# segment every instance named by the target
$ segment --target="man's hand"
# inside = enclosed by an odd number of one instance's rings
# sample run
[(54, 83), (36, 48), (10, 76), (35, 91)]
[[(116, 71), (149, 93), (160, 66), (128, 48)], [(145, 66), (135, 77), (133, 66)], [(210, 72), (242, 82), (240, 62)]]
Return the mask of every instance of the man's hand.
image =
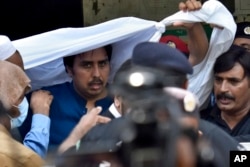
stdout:
[[(190, 62), (192, 66), (194, 66), (198, 64), (203, 60), (206, 55), (209, 45), (207, 36), (206, 35), (205, 31), (201, 23), (199, 22), (185, 22), (177, 21), (173, 23), (174, 28), (175, 27), (181, 27), (186, 29), (187, 31), (187, 40), (189, 52), (189, 62)], [(199, 10), (202, 8), (202, 4), (200, 1), (194, 0), (188, 0), (185, 2), (180, 2), (179, 5), (179, 10), (184, 11), (182, 12), (195, 11)]]
[(185, 2), (180, 2), (179, 5), (179, 10), (181, 10), (185, 12), (188, 11), (195, 11), (201, 9), (202, 5), (203, 4), (199, 1), (195, 0), (188, 0)]
[(39, 91), (34, 91), (31, 96), (30, 105), (31, 109), (33, 110), (33, 114), (42, 114), (47, 116), (49, 115), (50, 107), (51, 103), (53, 99), (53, 97), (50, 93), (49, 91), (41, 90), (37, 90)]
[(85, 126), (90, 128), (90, 129), (96, 125), (100, 123), (107, 123), (111, 120), (110, 118), (99, 115), (99, 114), (102, 110), (102, 108), (100, 107), (94, 107), (96, 108), (92, 108), (89, 112), (88, 110), (87, 114), (82, 117), (78, 124), (83, 124)]
[(78, 123), (71, 132), (70, 134), (65, 140), (59, 147), (58, 152), (60, 154), (62, 153), (69, 148), (75, 145), (91, 128), (100, 123), (108, 123), (111, 119), (107, 117), (101, 116), (99, 114), (102, 110), (102, 108), (100, 107), (94, 107), (96, 108), (92, 108), (87, 114), (82, 116), (82, 117)]
[[(202, 3), (200, 1), (194, 0), (188, 0), (185, 2), (180, 2), (179, 5), (179, 10), (184, 11), (182, 12), (192, 11), (196, 11), (201, 9), (202, 7)], [(174, 26), (180, 26), (184, 27), (188, 29), (188, 28), (192, 28), (193, 24), (189, 23), (191, 24), (187, 23), (177, 22), (172, 25)], [(220, 29), (224, 29), (222, 27), (215, 25), (211, 25), (213, 24), (209, 25), (212, 27), (210, 28), (216, 27)]]
[[(188, 0), (185, 2), (180, 2), (179, 5), (179, 10), (186, 12), (189, 11), (196, 11), (201, 9), (202, 5), (200, 1), (194, 0)], [(172, 25), (174, 26), (181, 27), (183, 27), (187, 29), (191, 29), (194, 25), (194, 23), (186, 23), (180, 22), (176, 22)]]
[(83, 137), (89, 130), (95, 126), (100, 123), (107, 123), (112, 120), (110, 118), (99, 115), (99, 114), (102, 110), (102, 108), (100, 107), (95, 107), (86, 113), (88, 114), (83, 115), (78, 123), (72, 131), (70, 135), (72, 139), (73, 137), (75, 141), (76, 141)]

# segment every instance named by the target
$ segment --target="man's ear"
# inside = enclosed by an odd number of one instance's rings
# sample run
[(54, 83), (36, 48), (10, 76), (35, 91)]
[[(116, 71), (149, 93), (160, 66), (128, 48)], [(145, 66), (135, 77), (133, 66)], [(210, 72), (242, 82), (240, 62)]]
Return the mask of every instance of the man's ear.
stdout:
[(23, 70), (24, 70), (24, 66), (22, 58), (19, 52), (17, 50), (11, 55), (12, 56), (6, 59), (6, 60), (12, 63), (17, 65)]
[(20, 116), (20, 112), (18, 108), (16, 107), (12, 107), (8, 112), (9, 115), (13, 118), (18, 118), (16, 117)]
[(114, 99), (114, 105), (118, 108), (120, 108), (121, 104), (121, 103), (118, 96), (115, 96)]
[(71, 78), (73, 75), (73, 69), (71, 67), (67, 66), (66, 67), (66, 71)]

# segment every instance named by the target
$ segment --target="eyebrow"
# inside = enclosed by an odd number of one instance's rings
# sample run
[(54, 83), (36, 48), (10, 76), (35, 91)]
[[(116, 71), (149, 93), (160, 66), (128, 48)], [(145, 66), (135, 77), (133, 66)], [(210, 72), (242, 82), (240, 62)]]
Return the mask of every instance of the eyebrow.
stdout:
[[(85, 60), (80, 61), (83, 63), (93, 63), (95, 61)], [(97, 61), (99, 63), (109, 61), (108, 58), (105, 58), (105, 59)]]
[[(242, 81), (246, 76), (245, 74), (242, 78), (232, 77), (225, 78), (228, 80), (233, 80)], [(224, 79), (224, 78), (218, 75), (214, 75), (214, 78), (217, 78)]]

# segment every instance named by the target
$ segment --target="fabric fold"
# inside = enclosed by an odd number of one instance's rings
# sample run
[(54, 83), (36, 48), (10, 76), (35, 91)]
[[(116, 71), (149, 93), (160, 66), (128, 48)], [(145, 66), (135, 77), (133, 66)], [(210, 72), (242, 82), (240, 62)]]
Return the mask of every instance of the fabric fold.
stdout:
[(233, 42), (236, 30), (236, 25), (234, 19), (232, 15), (222, 3), (216, 0), (209, 0), (204, 3), (201, 9), (197, 11), (187, 12), (180, 11), (160, 21), (167, 26), (169, 26), (178, 21), (185, 22), (204, 22), (208, 24), (214, 25), (218, 26), (213, 28), (212, 33), (210, 38), (209, 47), (207, 54), (202, 62), (193, 67), (194, 71), (192, 75), (189, 76), (189, 83), (188, 90), (195, 94), (199, 99), (201, 104), (204, 104), (208, 98), (212, 90), (213, 84), (212, 80), (213, 75), (212, 73), (213, 65), (216, 60), (216, 58), (229, 49)]
[(19, 50), (22, 55), (27, 75), (31, 78), (31, 84), (34, 90), (44, 86), (54, 85), (60, 83), (70, 80), (64, 69), (62, 58), (96, 48), (109, 44), (113, 44), (113, 53), (111, 61), (111, 72), (109, 82), (111, 82), (116, 71), (122, 63), (131, 57), (134, 46), (141, 42), (148, 41), (158, 42), (161, 36), (165, 32), (165, 28), (178, 21), (189, 22), (206, 22), (204, 23), (220, 26), (218, 27), (214, 27), (211, 35), (209, 48), (205, 59), (199, 64), (194, 67), (194, 73), (188, 77), (189, 79), (189, 83), (188, 90), (195, 94), (199, 98), (201, 105), (205, 102), (212, 90), (212, 71), (213, 65), (217, 57), (227, 50), (232, 44), (236, 30), (236, 25), (232, 15), (221, 2), (214, 0), (209, 0), (204, 3), (201, 9), (197, 11), (187, 12), (180, 11), (163, 19), (163, 20), (159, 22), (141, 19), (134, 17), (127, 17), (119, 18), (102, 23), (93, 26), (80, 28), (63, 28), (55, 30), (13, 41), (14, 46)]
[(39, 34), (13, 41), (13, 45), (18, 49), (22, 56), (24, 63), (24, 67), (28, 75), (31, 79), (31, 84), (34, 90), (44, 86), (48, 86), (71, 80), (70, 79), (65, 72), (62, 59), (63, 57), (77, 54), (83, 52), (109, 44), (113, 44), (113, 53), (111, 63), (112, 72), (111, 70), (110, 82), (115, 72), (119, 67), (132, 53), (133, 47), (140, 42), (152, 40), (153, 41), (158, 41), (162, 33), (165, 33), (165, 26), (161, 23), (154, 21), (146, 20), (134, 17), (122, 17), (92, 26), (79, 28), (63, 28)]

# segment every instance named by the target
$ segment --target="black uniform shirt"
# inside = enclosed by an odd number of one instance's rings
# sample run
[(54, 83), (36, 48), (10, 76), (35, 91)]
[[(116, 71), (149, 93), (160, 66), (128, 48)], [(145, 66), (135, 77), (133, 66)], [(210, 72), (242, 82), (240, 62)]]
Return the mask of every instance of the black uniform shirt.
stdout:
[(241, 121), (232, 129), (230, 129), (230, 128), (227, 124), (221, 117), (221, 112), (217, 106), (215, 106), (208, 115), (208, 116), (204, 118), (204, 119), (209, 121), (217, 125), (227, 132), (229, 134), (234, 137), (234, 138), (240, 142), (250, 142), (250, 110), (247, 115), (243, 117)]

